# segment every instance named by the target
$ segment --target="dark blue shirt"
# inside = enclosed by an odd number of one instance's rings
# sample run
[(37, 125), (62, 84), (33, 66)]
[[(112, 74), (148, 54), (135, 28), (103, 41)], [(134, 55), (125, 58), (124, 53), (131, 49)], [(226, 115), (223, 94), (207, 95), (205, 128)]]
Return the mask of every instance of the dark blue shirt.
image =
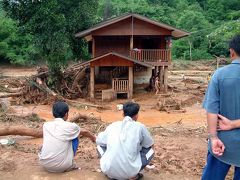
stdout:
[[(224, 67), (217, 69), (213, 75), (206, 92), (205, 97), (203, 104), (203, 107), (207, 112), (215, 114), (220, 114), (226, 117), (231, 120), (240, 119), (240, 59), (232, 61), (232, 63)], [(214, 156), (224, 162), (235, 166), (240, 167), (240, 129), (234, 129), (229, 131), (218, 131), (218, 135), (219, 139), (223, 142), (225, 146), (225, 150), (223, 156)], [(209, 151), (214, 155), (211, 151), (210, 144), (209, 145)]]

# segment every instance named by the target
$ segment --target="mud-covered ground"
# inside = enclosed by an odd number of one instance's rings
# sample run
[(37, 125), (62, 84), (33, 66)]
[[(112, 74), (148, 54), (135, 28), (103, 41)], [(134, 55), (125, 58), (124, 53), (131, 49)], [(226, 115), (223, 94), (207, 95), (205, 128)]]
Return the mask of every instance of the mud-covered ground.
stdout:
[[(170, 96), (176, 103), (180, 103), (181, 107), (181, 111), (176, 110), (165, 112), (159, 111), (156, 104), (164, 99), (168, 102), (168, 96), (156, 95), (154, 93), (140, 92), (135, 94), (134, 100), (140, 104), (141, 108), (139, 115), (139, 121), (145, 124), (149, 129), (155, 141), (155, 156), (152, 162), (156, 168), (150, 170), (144, 169), (144, 179), (153, 180), (174, 180), (182, 179), (191, 180), (200, 179), (207, 152), (207, 140), (205, 111), (201, 108), (201, 104), (207, 84), (207, 75), (215, 68), (203, 64), (194, 67), (184, 66), (183, 71), (177, 63), (169, 73), (169, 78), (170, 88), (169, 92)], [(96, 146), (87, 139), (81, 139), (77, 154), (75, 159), (81, 170), (58, 174), (48, 173), (39, 166), (38, 161), (38, 149), (42, 142), (41, 138), (38, 139), (29, 137), (9, 136), (17, 142), (13, 145), (0, 145), (0, 179), (32, 179), (36, 180), (47, 179), (85, 179), (98, 180), (107, 179), (99, 170), (99, 160), (96, 153)], [(51, 105), (26, 105), (22, 106), (16, 105), (11, 105), (8, 110), (7, 115), (2, 113), (0, 116), (0, 127), (15, 125), (24, 126), (35, 128), (40, 128), (44, 122), (43, 119), (48, 121), (52, 119), (51, 110)], [(106, 127), (106, 123), (110, 123), (122, 119), (122, 112), (117, 110), (116, 105), (127, 101), (123, 99), (112, 102), (93, 102), (104, 107), (103, 109), (99, 109), (87, 106), (71, 106), (70, 115), (70, 119), (74, 114), (79, 113), (94, 117), (100, 117), (103, 122), (97, 121), (84, 121), (80, 123), (80, 126), (90, 130), (96, 134)], [(78, 102), (85, 102), (87, 101), (79, 98)], [(27, 72), (34, 73), (33, 69)], [(228, 179), (232, 177), (231, 172)], [(14, 73), (14, 68), (10, 70)], [(10, 72), (6, 70), (1, 72)]]

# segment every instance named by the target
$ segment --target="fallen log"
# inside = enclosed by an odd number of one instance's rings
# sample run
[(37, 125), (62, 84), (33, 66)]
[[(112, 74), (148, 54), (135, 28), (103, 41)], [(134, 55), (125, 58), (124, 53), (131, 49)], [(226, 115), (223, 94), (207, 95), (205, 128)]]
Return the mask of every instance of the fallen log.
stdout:
[(26, 136), (30, 136), (34, 137), (39, 138), (43, 137), (43, 133), (42, 129), (37, 129), (29, 128), (22, 126), (10, 126), (6, 127), (0, 127), (0, 136), (15, 135)]
[(20, 92), (23, 88), (24, 87), (16, 88), (12, 88), (6, 87), (2, 85), (0, 85), (0, 92), (14, 93)]
[[(16, 135), (25, 136), (31, 136), (37, 138), (42, 138), (43, 136), (43, 132), (42, 128), (37, 129), (35, 128), (29, 128), (21, 125), (17, 126), (8, 126), (10, 125), (4, 127), (0, 127), (0, 136)], [(92, 117), (88, 115), (78, 114), (67, 121), (72, 122), (81, 122), (82, 120), (87, 122), (89, 119), (89, 121), (93, 119)], [(100, 118), (95, 118), (95, 120), (100, 121)]]
[(4, 98), (13, 97), (18, 97), (23, 95), (23, 93), (21, 92), (19, 93), (12, 93), (4, 94), (0, 95), (0, 98)]

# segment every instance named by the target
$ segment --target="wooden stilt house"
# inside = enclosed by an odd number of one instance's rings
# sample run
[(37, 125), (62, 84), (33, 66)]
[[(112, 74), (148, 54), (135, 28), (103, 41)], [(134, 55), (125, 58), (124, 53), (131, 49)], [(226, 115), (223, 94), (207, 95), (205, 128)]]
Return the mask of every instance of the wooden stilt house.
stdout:
[(154, 21), (138, 14), (127, 14), (107, 20), (79, 33), (75, 34), (76, 37), (84, 38), (88, 41), (89, 47), (89, 53), (91, 53), (92, 59), (88, 62), (90, 66), (90, 98), (113, 99), (125, 94), (127, 98), (133, 98), (134, 87), (143, 87), (149, 85), (150, 79), (153, 79), (158, 76), (160, 83), (160, 87), (162, 91), (167, 91), (167, 77), (168, 67), (171, 62), (171, 48), (172, 38), (177, 39), (189, 35), (189, 33), (162, 23)]

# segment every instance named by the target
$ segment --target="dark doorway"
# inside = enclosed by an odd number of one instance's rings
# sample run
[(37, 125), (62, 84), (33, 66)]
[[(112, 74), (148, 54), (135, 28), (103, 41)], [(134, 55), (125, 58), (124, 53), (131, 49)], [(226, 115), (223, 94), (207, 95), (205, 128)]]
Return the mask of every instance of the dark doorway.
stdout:
[(155, 39), (151, 38), (143, 38), (142, 41), (142, 48), (145, 49), (158, 49), (158, 43)]
[(126, 93), (117, 93), (117, 99), (127, 99), (128, 98), (128, 94)]

